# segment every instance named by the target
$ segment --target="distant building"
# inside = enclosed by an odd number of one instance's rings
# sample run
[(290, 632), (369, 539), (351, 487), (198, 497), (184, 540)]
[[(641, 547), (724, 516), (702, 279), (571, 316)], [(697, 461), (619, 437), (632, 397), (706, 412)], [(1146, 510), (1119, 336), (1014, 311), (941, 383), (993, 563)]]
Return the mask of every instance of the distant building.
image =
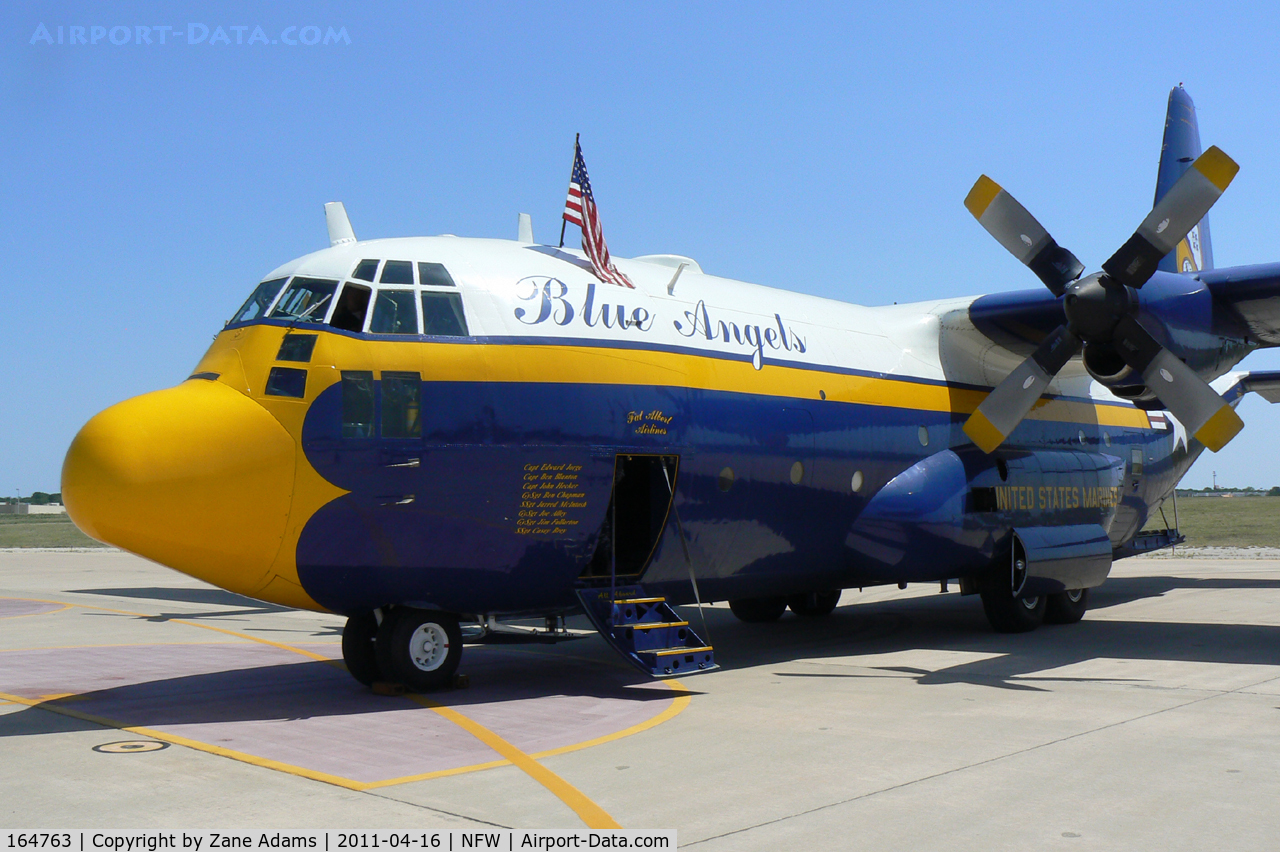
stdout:
[(25, 503), (10, 503), (0, 504), (0, 514), (61, 514), (66, 512), (65, 506), (58, 504), (36, 505)]

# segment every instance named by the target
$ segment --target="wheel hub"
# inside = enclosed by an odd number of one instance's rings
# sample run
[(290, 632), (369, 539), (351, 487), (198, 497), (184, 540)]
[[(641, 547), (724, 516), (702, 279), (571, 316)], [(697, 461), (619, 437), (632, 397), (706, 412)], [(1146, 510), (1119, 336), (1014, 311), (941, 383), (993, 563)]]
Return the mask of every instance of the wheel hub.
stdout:
[(419, 626), (412, 635), (410, 642), (410, 659), (419, 670), (426, 672), (435, 671), (443, 664), (448, 655), (450, 645), (448, 636), (443, 626), (433, 623), (427, 623)]

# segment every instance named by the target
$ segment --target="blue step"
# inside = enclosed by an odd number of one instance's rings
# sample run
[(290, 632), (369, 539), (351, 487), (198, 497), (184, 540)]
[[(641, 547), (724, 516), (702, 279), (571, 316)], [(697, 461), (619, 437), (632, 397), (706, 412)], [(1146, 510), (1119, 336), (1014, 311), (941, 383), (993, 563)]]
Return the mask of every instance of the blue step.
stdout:
[(639, 669), (654, 677), (665, 677), (710, 671), (716, 668), (713, 649), (675, 611), (663, 597), (646, 594), (641, 586), (632, 585), (612, 588), (583, 588), (576, 592), (589, 619), (609, 644)]

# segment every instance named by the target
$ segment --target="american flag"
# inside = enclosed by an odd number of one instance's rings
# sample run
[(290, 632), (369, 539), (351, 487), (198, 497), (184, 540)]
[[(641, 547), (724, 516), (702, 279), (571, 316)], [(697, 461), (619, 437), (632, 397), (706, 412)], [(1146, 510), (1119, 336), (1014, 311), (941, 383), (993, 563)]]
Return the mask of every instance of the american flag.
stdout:
[(575, 159), (564, 212), (563, 219), (580, 227), (582, 232), (582, 249), (591, 261), (594, 272), (602, 281), (634, 289), (634, 284), (611, 263), (609, 252), (603, 236), (598, 211), (592, 192), (580, 145), (575, 140)]

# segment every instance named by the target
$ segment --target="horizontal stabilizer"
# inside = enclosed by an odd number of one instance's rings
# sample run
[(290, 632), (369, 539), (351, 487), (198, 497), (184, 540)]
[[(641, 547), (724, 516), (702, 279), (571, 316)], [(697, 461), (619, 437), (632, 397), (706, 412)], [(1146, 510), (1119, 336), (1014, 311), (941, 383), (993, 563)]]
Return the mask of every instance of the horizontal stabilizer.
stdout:
[(1254, 392), (1258, 394), (1270, 403), (1280, 402), (1280, 371), (1252, 371), (1244, 376), (1241, 380), (1242, 389), (1246, 392)]

